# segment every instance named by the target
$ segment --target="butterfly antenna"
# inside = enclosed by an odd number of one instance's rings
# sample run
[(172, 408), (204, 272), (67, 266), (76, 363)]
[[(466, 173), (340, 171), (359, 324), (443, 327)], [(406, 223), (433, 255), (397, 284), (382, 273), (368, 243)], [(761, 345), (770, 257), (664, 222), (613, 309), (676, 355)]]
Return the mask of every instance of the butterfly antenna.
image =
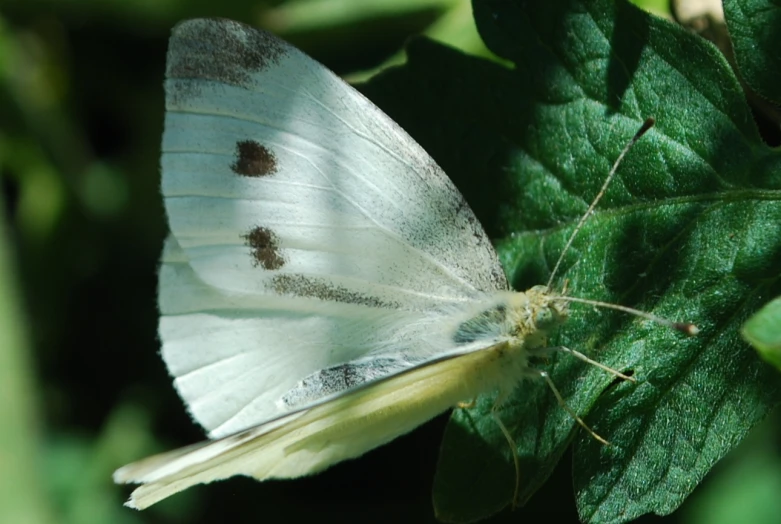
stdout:
[(565, 255), (584, 224), (595, 208), (598, 203), (604, 195), (616, 172), (623, 159), (628, 152), (634, 145), (655, 123), (654, 118), (647, 118), (641, 127), (627, 144), (617, 158), (610, 170), (600, 190), (586, 212), (581, 218), (569, 238), (556, 263), (546, 286), (546, 290), (550, 291), (554, 279), (559, 269)]
[(651, 321), (691, 336), (697, 335), (700, 331), (695, 324), (686, 322), (678, 322), (659, 317), (650, 313), (632, 308), (616, 304), (577, 297), (561, 296), (557, 300), (586, 304), (603, 308), (616, 310), (631, 314)]

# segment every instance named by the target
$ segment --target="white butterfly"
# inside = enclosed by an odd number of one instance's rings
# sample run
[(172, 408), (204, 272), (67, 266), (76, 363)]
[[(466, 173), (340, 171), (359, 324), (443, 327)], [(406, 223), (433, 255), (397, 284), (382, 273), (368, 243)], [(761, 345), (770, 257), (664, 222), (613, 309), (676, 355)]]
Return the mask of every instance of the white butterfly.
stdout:
[(162, 188), (170, 229), (158, 278), (162, 355), (191, 414), (208, 432), (211, 440), (122, 467), (113, 474), (117, 483), (141, 483), (126, 504), (140, 510), (192, 485), (242, 474), (262, 479), (295, 477), (314, 473), (394, 439), (453, 406), (487, 392), (509, 393), (524, 377), (541, 375), (527, 361), (545, 348), (547, 331), (566, 320), (569, 300), (540, 285), (524, 293), (512, 292), (489, 239), (455, 186), (423, 149), (383, 112), (324, 67), (273, 35), (229, 20), (189, 20), (175, 27), (169, 46), (166, 74), (166, 114), (162, 148)]

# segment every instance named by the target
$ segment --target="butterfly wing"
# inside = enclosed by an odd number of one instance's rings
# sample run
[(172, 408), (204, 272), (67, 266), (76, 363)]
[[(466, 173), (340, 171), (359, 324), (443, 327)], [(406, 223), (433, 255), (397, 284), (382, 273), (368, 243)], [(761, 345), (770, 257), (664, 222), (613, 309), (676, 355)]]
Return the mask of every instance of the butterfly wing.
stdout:
[(482, 386), (475, 383), (476, 370), (489, 370), (499, 364), (493, 351), (475, 351), (458, 358), (447, 359), (417, 368), (378, 383), (372, 387), (360, 389), (308, 410), (285, 418), (270, 431), (267, 426), (258, 426), (233, 435), (157, 455), (119, 469), (114, 474), (114, 481), (144, 483), (132, 493), (126, 505), (138, 509), (143, 509), (175, 493), (191, 486), (237, 475), (251, 476), (259, 479), (295, 477), (319, 471), (337, 462), (357, 456), (404, 433), (452, 406), (453, 399), (467, 398), (473, 390)]
[(277, 420), (350, 390), (467, 349), (454, 347), (441, 321), (458, 309), (508, 285), (493, 248), (476, 218), (442, 170), (408, 135), (374, 105), (317, 62), (272, 35), (235, 22), (211, 19), (186, 21), (175, 28), (169, 46), (166, 76), (166, 112), (162, 160), (162, 188), (171, 234), (166, 243), (160, 275), (160, 330), (163, 357), (192, 416), (217, 438)]

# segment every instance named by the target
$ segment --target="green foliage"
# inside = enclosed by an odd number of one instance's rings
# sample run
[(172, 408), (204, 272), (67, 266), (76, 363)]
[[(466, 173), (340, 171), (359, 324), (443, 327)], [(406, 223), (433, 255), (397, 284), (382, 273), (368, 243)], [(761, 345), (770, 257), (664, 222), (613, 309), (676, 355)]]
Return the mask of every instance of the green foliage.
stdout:
[(764, 524), (774, 524), (781, 513), (781, 499), (777, 496), (781, 489), (781, 458), (776, 451), (778, 447), (778, 412), (750, 433), (740, 447), (716, 466), (717, 474), (710, 479), (676, 514), (681, 516), (685, 522), (696, 524), (730, 524), (747, 521)]
[[(415, 135), (461, 186), (480, 219), (499, 240), (500, 255), (516, 289), (544, 282), (569, 233), (598, 190), (610, 166), (645, 117), (655, 116), (658, 125), (632, 150), (598, 210), (567, 255), (559, 284), (566, 278), (572, 295), (628, 305), (669, 318), (695, 322), (703, 332), (692, 339), (623, 314), (579, 308), (552, 343), (584, 351), (609, 366), (634, 374), (638, 384), (614, 383), (613, 377), (562, 354), (547, 366), (570, 406), (613, 444), (606, 448), (581, 431), (540, 381), (523, 384), (498, 412), (517, 442), (521, 465), (521, 500), (525, 502), (549, 475), (571, 441), (574, 445), (574, 487), (581, 519), (591, 522), (624, 522), (649, 512), (664, 515), (676, 509), (716, 462), (779, 402), (779, 380), (739, 338), (740, 325), (770, 296), (778, 293), (781, 249), (781, 185), (779, 155), (761, 142), (739, 85), (722, 56), (712, 46), (674, 26), (620, 2), (513, 2), (483, 0), (474, 2), (478, 29), (492, 52), (516, 64), (511, 72), (421, 43), (411, 49), (408, 68), (377, 79), (369, 93), (383, 88), (400, 102), (384, 105), (402, 124), (424, 113), (438, 126)], [(493, 399), (484, 399), (472, 410), (456, 410), (445, 434), (433, 496), (438, 517), (451, 521), (469, 521), (492, 514), (511, 502), (515, 475), (508, 444), (490, 414)]]
[[(19, 305), (18, 290), (13, 278), (15, 274), (8, 232), (5, 227), (0, 227), (0, 399), (7, 399), (0, 406), (0, 463), (0, 515), (5, 522), (28, 522), (36, 524), (46, 524), (54, 522), (45, 494), (41, 488), (43, 472), (34, 466), (36, 455), (39, 451), (41, 437), (36, 418), (35, 405), (37, 398), (30, 359), (28, 339)], [(0, 212), (4, 212), (4, 205), (0, 204)]]
[(724, 0), (725, 15), (737, 63), (743, 78), (754, 90), (775, 103), (781, 100), (781, 54), (778, 49), (779, 37), (778, 32), (781, 27), (781, 7), (778, 3), (765, 0)]
[(742, 331), (744, 337), (759, 353), (766, 361), (781, 369), (781, 296), (767, 304), (744, 324)]
[[(572, 408), (613, 445), (603, 448), (578, 429), (542, 382), (529, 380), (501, 408), (500, 415), (518, 443), (525, 508), (500, 514), (498, 520), (574, 518), (571, 470), (581, 519), (620, 522), (645, 513), (667, 514), (678, 506), (709, 470), (778, 401), (778, 372), (762, 364), (739, 335), (741, 325), (770, 298), (780, 295), (779, 154), (761, 143), (737, 82), (713, 46), (619, 1), (562, 2), (474, 1), (477, 27), (488, 48), (476, 38), (469, 6), (462, 0), (399, 1), (333, 0), (188, 2), (182, 1), (4, 0), (0, 29), (0, 160), (10, 241), (0, 251), (1, 344), (0, 521), (24, 522), (308, 522), (316, 519), (361, 522), (433, 521), (430, 492), (441, 429), (432, 425), (362, 458), (308, 479), (260, 484), (239, 479), (194, 489), (139, 514), (121, 507), (128, 490), (110, 483), (111, 470), (140, 456), (200, 440), (202, 433), (189, 421), (156, 352), (155, 272), (165, 226), (159, 194), (158, 156), (162, 116), (162, 75), (167, 33), (180, 18), (209, 15), (232, 17), (273, 30), (340, 71), (372, 70), (396, 51), (407, 34), (424, 33), (458, 46), (461, 52), (422, 39), (411, 42), (407, 63), (376, 76), (363, 90), (417, 139), (454, 179), (498, 246), (504, 266), (518, 290), (545, 281), (571, 227), (597, 191), (612, 161), (645, 117), (655, 116), (658, 124), (629, 154), (612, 187), (566, 258), (557, 285), (568, 279), (572, 295), (611, 301), (698, 324), (702, 334), (691, 339), (626, 315), (579, 306), (552, 343), (566, 345), (637, 377), (638, 384), (622, 383), (563, 354), (544, 364)], [(490, 416), (491, 399), (482, 399), (473, 410), (457, 410), (446, 431), (435, 486), (435, 509), (448, 520), (468, 520), (500, 511), (511, 499), (515, 477), (507, 445)], [(742, 75), (755, 90), (778, 103), (777, 36), (761, 29), (773, 12), (750, 1), (725, 5)], [(715, 481), (678, 520), (702, 523), (708, 514), (752, 514), (763, 489), (744, 490), (734, 499), (727, 495), (736, 483)], [(754, 463), (752, 480), (776, 486), (778, 454), (770, 445), (754, 447), (735, 475)]]

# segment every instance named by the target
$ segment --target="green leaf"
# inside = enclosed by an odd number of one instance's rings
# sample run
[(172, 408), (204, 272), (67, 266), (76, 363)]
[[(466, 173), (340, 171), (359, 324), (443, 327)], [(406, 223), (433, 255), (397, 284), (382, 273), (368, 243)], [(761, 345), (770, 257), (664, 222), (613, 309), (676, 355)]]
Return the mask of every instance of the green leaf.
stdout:
[(742, 330), (743, 337), (756, 349), (761, 357), (781, 370), (781, 296), (766, 305), (745, 323)]
[[(634, 307), (666, 318), (695, 322), (702, 332), (694, 339), (622, 313), (573, 305), (572, 318), (549, 343), (579, 350), (615, 369), (634, 373), (637, 384), (615, 382), (611, 376), (563, 354), (540, 366), (550, 373), (568, 404), (613, 445), (606, 448), (581, 431), (541, 381), (525, 381), (501, 407), (500, 418), (514, 436), (521, 462), (521, 499), (526, 501), (546, 479), (570, 443), (574, 442), (574, 486), (581, 519), (588, 522), (624, 522), (646, 513), (667, 514), (676, 509), (703, 477), (781, 399), (781, 381), (740, 338), (740, 326), (770, 296), (781, 294), (781, 157), (761, 142), (739, 85), (720, 52), (703, 40), (620, 1), (546, 2), (475, 0), (477, 26), (491, 51), (515, 64), (514, 71), (419, 40), (410, 46), (408, 65), (378, 76), (363, 90), (405, 128), (433, 155), (456, 183), (492, 237), (515, 290), (546, 282), (570, 232), (598, 191), (613, 161), (647, 116), (656, 116), (657, 124), (629, 153), (610, 189), (568, 253), (557, 286), (569, 281), (569, 294)], [(515, 475), (508, 445), (491, 415), (492, 398), (481, 398), (473, 409), (456, 409), (444, 437), (434, 491), (436, 516), (445, 521), (475, 521), (507, 507), (513, 495)]]
[(758, 426), (751, 433), (741, 444), (719, 463), (701, 489), (691, 497), (676, 516), (678, 522), (717, 524), (733, 524), (739, 522), (750, 522), (754, 524), (776, 524), (781, 513), (781, 499), (778, 495), (781, 491), (781, 457), (778, 453), (778, 442), (781, 437), (779, 418), (780, 413), (776, 411)]
[(728, 27), (736, 60), (742, 76), (752, 89), (766, 98), (777, 101), (781, 100), (781, 53), (779, 53), (779, 36), (778, 32), (781, 27), (781, 7), (778, 3), (765, 0), (723, 0), (725, 18)]

